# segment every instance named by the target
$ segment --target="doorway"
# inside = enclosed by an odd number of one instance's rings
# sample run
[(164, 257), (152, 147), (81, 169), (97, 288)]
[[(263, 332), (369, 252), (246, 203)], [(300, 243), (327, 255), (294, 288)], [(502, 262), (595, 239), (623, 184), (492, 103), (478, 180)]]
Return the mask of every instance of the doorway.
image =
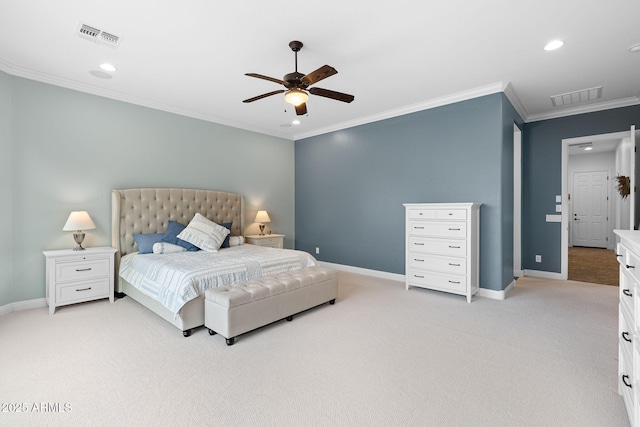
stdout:
[[(561, 280), (568, 280), (569, 248), (578, 242), (590, 246), (614, 249), (615, 245), (613, 229), (628, 229), (633, 227), (630, 218), (634, 218), (634, 206), (635, 194), (631, 195), (625, 204), (615, 191), (615, 177), (620, 174), (630, 176), (634, 183), (635, 155), (634, 151), (636, 130), (633, 125), (629, 131), (567, 139), (562, 140), (562, 212), (567, 214), (562, 215), (561, 234)], [(572, 199), (578, 192), (590, 193), (604, 192), (608, 194), (608, 206), (587, 209), (579, 199)], [(594, 181), (602, 180), (602, 171), (606, 171), (607, 178), (602, 188), (602, 181), (594, 185)], [(592, 218), (584, 220), (585, 226), (580, 224), (583, 214)], [(583, 194), (588, 202), (590, 194)], [(586, 172), (588, 176), (573, 172)], [(574, 165), (582, 163), (580, 167)], [(591, 215), (594, 211), (598, 215)]]

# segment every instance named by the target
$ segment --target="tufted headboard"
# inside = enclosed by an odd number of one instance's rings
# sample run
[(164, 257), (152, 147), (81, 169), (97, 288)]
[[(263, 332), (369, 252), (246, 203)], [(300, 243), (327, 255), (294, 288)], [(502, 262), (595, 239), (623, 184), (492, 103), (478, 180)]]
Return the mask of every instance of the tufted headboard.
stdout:
[(112, 246), (117, 249), (117, 261), (122, 256), (137, 250), (132, 233), (162, 233), (166, 231), (169, 219), (186, 225), (198, 213), (217, 223), (233, 222), (231, 235), (242, 235), (244, 228), (244, 205), (243, 198), (240, 194), (206, 190), (165, 188), (140, 188), (136, 189), (112, 190)]

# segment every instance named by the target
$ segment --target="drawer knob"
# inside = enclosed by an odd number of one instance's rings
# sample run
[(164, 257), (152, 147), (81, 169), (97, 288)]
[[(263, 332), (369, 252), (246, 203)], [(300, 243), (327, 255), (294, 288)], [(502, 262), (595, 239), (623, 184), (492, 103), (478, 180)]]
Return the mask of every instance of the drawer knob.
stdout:
[(624, 332), (620, 335), (622, 335), (622, 338), (626, 341), (631, 343), (633, 341), (629, 338), (629, 334), (628, 332)]
[(90, 271), (93, 269), (91, 268), (86, 268), (82, 269), (77, 269), (74, 271), (79, 272), (86, 271)]
[(628, 269), (635, 268), (635, 266), (631, 265), (626, 265), (627, 270)]
[(76, 292), (78, 292), (90, 290), (93, 288), (90, 287), (86, 287), (88, 288), (76, 289)]
[(633, 388), (631, 384), (627, 382), (629, 378), (629, 376), (627, 375), (622, 375), (622, 381), (626, 387)]
[(622, 291), (624, 295), (631, 297), (633, 296), (630, 290), (629, 289), (625, 289)]

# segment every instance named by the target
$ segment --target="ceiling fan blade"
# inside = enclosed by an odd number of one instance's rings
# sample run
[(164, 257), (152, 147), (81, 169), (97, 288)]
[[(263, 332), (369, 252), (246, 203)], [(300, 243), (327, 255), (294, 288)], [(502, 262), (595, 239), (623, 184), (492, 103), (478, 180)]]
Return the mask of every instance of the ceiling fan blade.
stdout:
[(304, 103), (300, 105), (295, 107), (296, 113), (298, 115), (303, 115), (307, 114), (307, 110), (306, 103)]
[(244, 75), (248, 76), (262, 79), (274, 82), (279, 84), (286, 85), (286, 83), (282, 80), (259, 74), (253, 73), (247, 73)]
[(348, 103), (352, 102), (356, 98), (352, 95), (351, 95), (334, 91), (315, 87), (308, 90), (311, 94), (324, 97)]
[(337, 70), (332, 67), (328, 65), (325, 65), (308, 74), (301, 79), (304, 84), (311, 85), (335, 74), (337, 74)]
[(242, 102), (246, 103), (249, 103), (266, 97), (278, 94), (285, 92), (285, 90), (278, 90), (274, 91), (267, 93), (251, 98), (247, 99)]

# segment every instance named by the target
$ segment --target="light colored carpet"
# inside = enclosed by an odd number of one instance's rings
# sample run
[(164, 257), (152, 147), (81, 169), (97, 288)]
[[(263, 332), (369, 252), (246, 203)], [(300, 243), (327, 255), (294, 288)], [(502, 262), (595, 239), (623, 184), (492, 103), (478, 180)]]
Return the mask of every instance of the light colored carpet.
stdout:
[[(114, 303), (100, 301), (61, 308), (51, 317), (45, 308), (11, 313), (0, 318), (0, 403), (27, 403), (28, 413), (0, 413), (0, 425), (167, 426), (171, 425), (216, 426), (628, 426), (622, 399), (617, 392), (617, 287), (523, 278), (506, 301), (477, 298), (469, 305), (463, 297), (420, 289), (404, 290), (402, 283), (348, 273), (339, 273), (339, 298), (334, 306), (326, 305), (237, 338), (236, 345), (228, 347), (221, 336), (211, 336), (201, 328), (189, 338), (127, 297)], [(69, 412), (33, 412), (33, 404), (68, 404)]]

